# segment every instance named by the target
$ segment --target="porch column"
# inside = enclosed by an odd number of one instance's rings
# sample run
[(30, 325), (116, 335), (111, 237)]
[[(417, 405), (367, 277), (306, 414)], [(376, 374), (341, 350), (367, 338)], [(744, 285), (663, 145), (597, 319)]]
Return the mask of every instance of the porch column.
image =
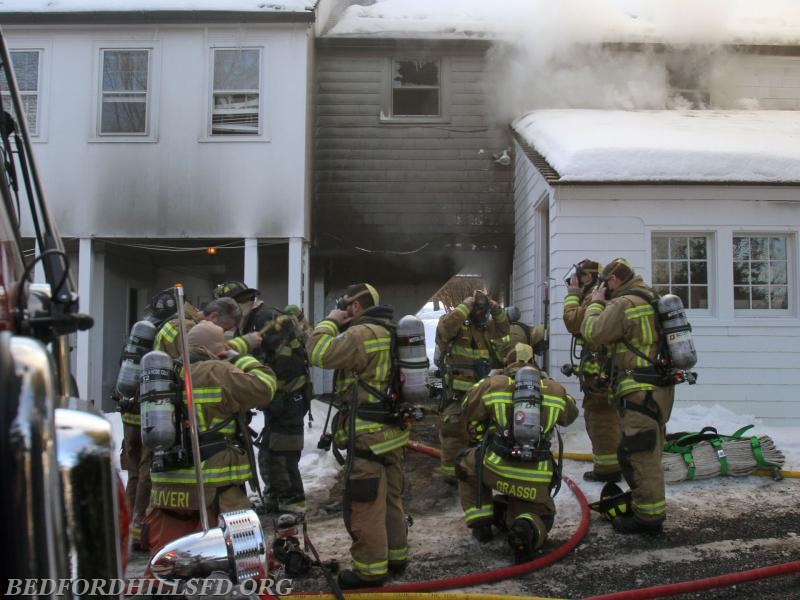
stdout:
[(244, 243), (244, 273), (243, 280), (246, 285), (255, 289), (259, 289), (259, 270), (258, 247), (258, 238), (245, 238)]
[[(79, 312), (91, 315), (95, 321), (93, 327), (85, 331), (78, 331), (76, 335), (76, 350), (75, 375), (78, 388), (81, 397), (102, 408), (102, 368), (98, 365), (102, 365), (103, 315), (104, 256), (103, 252), (95, 253), (96, 248), (92, 238), (81, 238), (79, 242), (78, 275)], [(94, 371), (95, 377), (91, 378), (91, 364), (99, 366)]]
[(289, 241), (288, 272), (287, 297), (289, 304), (294, 304), (301, 307), (306, 311), (306, 293), (308, 282), (308, 251), (307, 244), (303, 238), (297, 237), (291, 237)]

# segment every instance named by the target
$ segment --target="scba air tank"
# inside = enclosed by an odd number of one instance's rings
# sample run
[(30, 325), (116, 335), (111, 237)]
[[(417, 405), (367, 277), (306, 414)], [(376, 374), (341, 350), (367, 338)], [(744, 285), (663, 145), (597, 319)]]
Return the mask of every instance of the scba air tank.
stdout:
[(685, 314), (683, 303), (677, 295), (667, 294), (659, 298), (657, 308), (659, 318), (669, 351), (672, 368), (683, 370), (692, 368), (697, 363), (697, 353), (693, 341), (691, 327)]
[(141, 429), (142, 443), (147, 447), (155, 452), (167, 450), (175, 446), (177, 441), (178, 419), (175, 408), (175, 395), (177, 387), (174, 374), (172, 358), (164, 352), (155, 350), (144, 355), (141, 361), (140, 401), (141, 405)]
[(129, 337), (123, 352), (123, 359), (117, 378), (116, 387), (119, 392), (128, 399), (134, 397), (139, 388), (141, 367), (140, 362), (145, 353), (151, 350), (156, 333), (156, 327), (149, 321), (143, 320), (135, 323), (130, 330)]
[(402, 384), (401, 392), (403, 400), (410, 403), (424, 402), (429, 396), (429, 391), (427, 387), (427, 373), (429, 365), (426, 350), (424, 323), (414, 315), (406, 315), (400, 319), (396, 328), (398, 360), (400, 368)]
[(537, 370), (529, 366), (524, 366), (517, 371), (515, 378), (515, 385), (512, 398), (513, 402), (513, 436), (515, 440), (522, 448), (524, 453), (537, 446), (543, 436), (540, 413), (542, 402), (540, 383), (540, 375)]

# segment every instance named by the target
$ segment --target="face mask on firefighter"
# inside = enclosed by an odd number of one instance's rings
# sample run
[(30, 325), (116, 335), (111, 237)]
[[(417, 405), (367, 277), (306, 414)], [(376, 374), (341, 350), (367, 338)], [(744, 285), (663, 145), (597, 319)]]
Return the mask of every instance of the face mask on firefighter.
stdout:
[(573, 277), (577, 277), (580, 283), (580, 278), (584, 275), (585, 271), (580, 267), (576, 264), (573, 264), (570, 269), (566, 273), (564, 278), (564, 282), (568, 284)]

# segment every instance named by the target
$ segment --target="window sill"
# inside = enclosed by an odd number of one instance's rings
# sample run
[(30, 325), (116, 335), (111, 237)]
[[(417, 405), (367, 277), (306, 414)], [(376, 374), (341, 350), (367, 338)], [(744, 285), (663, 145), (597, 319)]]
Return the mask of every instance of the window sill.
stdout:
[(198, 143), (232, 143), (230, 142), (239, 143), (271, 143), (271, 138), (261, 135), (257, 136), (239, 135), (232, 135), (228, 136), (202, 136), (198, 138)]
[(87, 141), (90, 143), (158, 143), (159, 139), (158, 136), (131, 136), (121, 135), (119, 136), (96, 136), (90, 137)]
[(386, 124), (446, 124), (450, 123), (450, 119), (445, 116), (433, 116), (429, 117), (421, 116), (387, 116), (382, 110), (379, 115), (379, 122)]

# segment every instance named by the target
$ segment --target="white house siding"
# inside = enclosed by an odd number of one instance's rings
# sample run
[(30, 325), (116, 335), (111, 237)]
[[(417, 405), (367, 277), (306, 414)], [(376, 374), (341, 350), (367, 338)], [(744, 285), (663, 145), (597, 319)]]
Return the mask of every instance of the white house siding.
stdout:
[[(306, 164), (308, 43), (306, 23), (236, 27), (170, 26), (8, 30), (10, 47), (44, 47), (49, 56), (43, 78), (45, 95), (42, 108), (49, 129), (35, 149), (54, 215), (64, 236), (155, 237), (307, 237), (306, 213), (299, 209), (306, 200)], [(262, 63), (264, 136), (245, 140), (211, 140), (206, 133), (210, 83), (209, 50), (211, 43), (264, 46)], [(151, 83), (152, 137), (116, 139), (95, 136), (94, 114), (99, 46), (106, 44), (144, 46), (153, 48)]]
[[(569, 361), (570, 337), (561, 320), (565, 290), (562, 277), (573, 263), (587, 257), (604, 263), (617, 256), (625, 256), (648, 283), (651, 279), (650, 244), (652, 232), (699, 232), (712, 234), (710, 268), (712, 286), (710, 311), (688, 311), (699, 356), (697, 386), (681, 385), (676, 388), (676, 402), (709, 405), (720, 404), (739, 414), (755, 416), (771, 423), (800, 424), (800, 396), (796, 393), (800, 382), (800, 303), (798, 299), (800, 216), (800, 188), (796, 186), (626, 185), (557, 185), (551, 186), (550, 239), (550, 277), (553, 284), (551, 300), (550, 374), (567, 385), (573, 395), (581, 396), (575, 379), (564, 379), (557, 367)], [(732, 296), (732, 236), (739, 233), (777, 232), (790, 236), (790, 307), (787, 315), (751, 317), (734, 311)], [(519, 164), (516, 204), (517, 218), (531, 220), (530, 206), (539, 200), (544, 180), (540, 173), (529, 179), (530, 165)], [(518, 237), (515, 258), (514, 290), (520, 290), (518, 302), (528, 314), (536, 308), (532, 296), (522, 291), (530, 288), (530, 241)], [(520, 224), (518, 230), (530, 238), (533, 226)]]
[(781, 56), (757, 54), (737, 54), (722, 56), (716, 59), (709, 85), (711, 105), (726, 108), (751, 108), (787, 110), (800, 110), (800, 56)]

